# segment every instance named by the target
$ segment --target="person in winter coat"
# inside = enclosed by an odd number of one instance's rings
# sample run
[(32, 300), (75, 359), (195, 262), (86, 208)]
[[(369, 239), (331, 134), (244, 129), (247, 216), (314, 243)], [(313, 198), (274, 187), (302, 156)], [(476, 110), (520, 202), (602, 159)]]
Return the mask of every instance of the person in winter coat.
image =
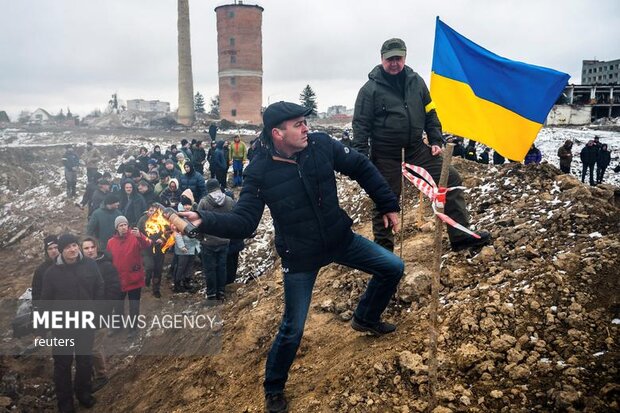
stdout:
[(596, 164), (597, 168), (597, 183), (602, 184), (606, 168), (609, 166), (611, 158), (611, 153), (608, 149), (608, 144), (602, 144), (600, 149), (597, 154)]
[[(94, 260), (96, 262), (103, 281), (103, 295), (102, 300), (106, 300), (103, 306), (99, 306), (100, 314), (107, 317), (113, 314), (117, 303), (120, 303), (121, 295), (120, 282), (117, 270), (113, 265), (110, 254), (106, 252), (99, 252), (99, 248), (97, 240), (92, 237), (85, 237), (81, 242), (81, 250), (84, 256)], [(95, 333), (93, 349), (93, 392), (97, 391), (107, 384), (108, 380), (108, 374), (104, 346), (104, 341), (106, 334), (106, 330), (102, 328)]]
[(206, 152), (203, 145), (203, 141), (198, 140), (195, 145), (195, 149), (192, 151), (194, 155), (194, 163), (193, 161), (194, 168), (200, 175), (204, 175), (204, 165), (206, 158)]
[(215, 151), (217, 148), (217, 143), (214, 139), (210, 144), (206, 159), (209, 165), (210, 178), (215, 178), (215, 172), (213, 160), (214, 155)]
[(524, 161), (524, 165), (533, 164), (531, 163), (538, 164), (542, 161), (542, 156), (541, 151), (537, 148), (536, 148), (535, 144), (532, 144), (532, 145), (525, 157)]
[(212, 159), (213, 167), (213, 171), (217, 180), (220, 184), (222, 191), (226, 188), (227, 175), (228, 165), (226, 158), (226, 152), (224, 148), (224, 141), (218, 141)]
[(100, 163), (102, 161), (102, 157), (98, 149), (94, 147), (93, 143), (89, 141), (86, 145), (86, 151), (84, 155), (84, 160), (86, 168), (88, 182), (95, 182), (97, 178), (95, 176)]
[(490, 159), (489, 154), (491, 150), (490, 148), (486, 147), (480, 155), (478, 162), (482, 164), (487, 164), (487, 166), (490, 162)]
[[(225, 289), (227, 273), (226, 267), (229, 239), (225, 238), (221, 238), (213, 235), (205, 235), (201, 242), (202, 252), (203, 273), (207, 287), (207, 300), (223, 300), (225, 297)], [(222, 192), (219, 181), (215, 179), (209, 179), (207, 182), (207, 195), (200, 202), (198, 206), (198, 211), (210, 211), (222, 213), (229, 213), (232, 209), (234, 205), (233, 199)]]
[(178, 152), (176, 155), (176, 159), (177, 161), (175, 165), (181, 173), (184, 173), (185, 169), (185, 167), (184, 169), (185, 164), (190, 162), (187, 158), (183, 152)]
[(209, 127), (208, 132), (213, 143), (214, 142), (215, 142), (217, 134), (217, 127), (213, 122)]
[[(192, 164), (193, 164), (193, 151), (192, 153), (190, 142), (186, 139), (182, 139), (181, 141), (181, 145), (180, 152), (178, 153), (182, 153), (184, 154), (185, 162)], [(180, 165), (181, 169), (182, 172), (183, 170), (183, 165)], [(178, 159), (178, 154), (177, 157)]]
[[(136, 320), (140, 312), (140, 304), (141, 290), (145, 285), (145, 274), (142, 261), (141, 251), (152, 246), (151, 241), (147, 238), (136, 228), (129, 229), (127, 217), (120, 216), (115, 219), (115, 235), (108, 241), (107, 250), (112, 254), (112, 261), (119, 274), (122, 296), (121, 301), (128, 297), (129, 303), (129, 314), (132, 320)], [(137, 334), (137, 324), (132, 324), (131, 329), (132, 335)]]
[(570, 173), (570, 168), (572, 161), (573, 156), (572, 151), (573, 142), (570, 140), (566, 140), (564, 144), (559, 148), (557, 154), (559, 158), (560, 162), (559, 163), (561, 171), (565, 173)]
[[(339, 204), (335, 173), (339, 172), (356, 180), (384, 214), (384, 225), (399, 230), (398, 200), (383, 177), (368, 159), (357, 151), (351, 150), (324, 133), (308, 133), (305, 117), (311, 113), (308, 108), (289, 102), (278, 102), (269, 106), (263, 114), (263, 137), (266, 148), (255, 157), (245, 170), (245, 179), (238, 203), (230, 213), (221, 213), (199, 208), (197, 212), (185, 212), (179, 213), (196, 225), (202, 233), (223, 238), (247, 238), (255, 231), (265, 208), (269, 206), (275, 229), (275, 246), (282, 260), (285, 308), (280, 328), (267, 359), (264, 385), (266, 411), (285, 411), (288, 404), (284, 395), (284, 389), (290, 367), (300, 344), (317, 274), (321, 267), (335, 262), (374, 274), (353, 316), (352, 329), (378, 335), (393, 332), (396, 327), (381, 320), (381, 315), (387, 306), (403, 274), (404, 264), (398, 257), (384, 248), (351, 231), (352, 221)], [(219, 194), (208, 205), (218, 204)], [(209, 180), (208, 193), (214, 185)]]
[(146, 231), (146, 222), (157, 210), (157, 206), (150, 205), (148, 209), (138, 222), (138, 228), (142, 234), (150, 239), (153, 247), (142, 250), (142, 255), (145, 272), (145, 284), (147, 287), (152, 285), (152, 293), (155, 298), (161, 298), (161, 282), (164, 264), (165, 254), (162, 250), (162, 246), (168, 234), (164, 233), (153, 234), (149, 235)]
[(193, 164), (187, 162), (184, 166), (185, 173), (180, 177), (179, 182), (179, 187), (181, 191), (188, 189), (190, 189), (196, 199), (201, 199), (205, 194), (205, 180), (203, 176), (194, 170)]
[(116, 193), (109, 193), (106, 196), (101, 206), (95, 210), (89, 219), (87, 227), (87, 234), (96, 238), (100, 245), (107, 245), (108, 241), (113, 235), (115, 231), (114, 223), (116, 218), (122, 214), (119, 210), (120, 201)]
[(448, 135), (446, 139), (447, 144), (448, 143), (452, 143), (455, 145), (453, 149), (453, 156), (455, 157), (459, 157), (464, 158), (465, 156), (465, 148), (460, 137), (455, 136), (451, 135)]
[(238, 187), (242, 186), (242, 176), (244, 163), (246, 162), (247, 156), (247, 149), (245, 143), (241, 141), (240, 135), (236, 135), (231, 146), (229, 150), (229, 156), (232, 160), (233, 166), (233, 187)]
[(137, 188), (133, 181), (126, 181), (123, 185), (123, 190), (121, 193), (120, 209), (123, 214), (128, 220), (131, 227), (135, 227), (139, 219), (147, 208), (147, 205), (143, 197), (138, 193)]
[(589, 170), (589, 185), (594, 186), (597, 184), (594, 180), (594, 167), (596, 163), (598, 151), (592, 139), (586, 145), (580, 152), (580, 158), (582, 162), (582, 173), (581, 177), (582, 183), (584, 183), (587, 171)]
[(36, 308), (36, 303), (40, 300), (43, 286), (43, 277), (47, 269), (54, 264), (56, 259), (60, 254), (58, 250), (58, 238), (54, 235), (49, 235), (44, 238), (43, 242), (44, 246), (45, 260), (36, 269), (33, 276), (31, 294), (33, 306)]
[(182, 191), (179, 188), (179, 184), (177, 179), (173, 178), (169, 180), (167, 188), (162, 191), (159, 197), (163, 206), (174, 208), (176, 210), (179, 204), (180, 199)]
[[(54, 265), (50, 266), (44, 274), (41, 298), (43, 306), (42, 311), (71, 311), (88, 309), (92, 311), (92, 300), (100, 300), (103, 296), (103, 281), (95, 261), (84, 256), (80, 251), (77, 237), (72, 234), (62, 234), (58, 239), (58, 249), (60, 253)], [(62, 329), (52, 330), (52, 334), (59, 344), (52, 348), (54, 363), (54, 383), (59, 412), (75, 412), (73, 396), (74, 391), (80, 404), (85, 407), (90, 408), (97, 402), (92, 395), (92, 354), (94, 335), (94, 330), (87, 328), (78, 329)], [(72, 385), (72, 365), (75, 358), (75, 378)], [(81, 307), (78, 302), (86, 302), (86, 308)], [(60, 340), (64, 340), (64, 346)]]
[(175, 162), (169, 159), (166, 159), (164, 163), (164, 171), (171, 178), (180, 179), (182, 173), (181, 172)]
[(154, 194), (158, 197), (168, 186), (168, 182), (169, 184), (170, 177), (166, 172), (162, 172), (159, 176), (159, 180), (157, 184), (155, 184), (154, 189)]
[[(406, 46), (403, 40), (394, 38), (384, 42), (380, 51), (381, 63), (372, 69), (368, 76), (368, 80), (359, 91), (355, 105), (353, 121), (353, 146), (359, 152), (368, 156), (389, 184), (391, 189), (398, 197), (401, 192), (402, 167), (401, 162), (403, 148), (405, 149), (405, 162), (425, 168), (437, 183), (439, 181), (443, 160), (441, 156), (443, 141), (441, 126), (433, 101), (424, 80), (406, 64)], [(483, 246), (490, 243), (490, 234), (486, 231), (481, 231), (477, 238), (448, 225), (448, 234), (453, 251)], [(469, 227), (469, 217), (463, 191), (459, 189), (448, 192), (444, 213), (465, 227)], [(390, 228), (383, 226), (383, 215), (376, 208), (373, 212), (373, 233), (375, 242), (391, 251), (394, 247), (394, 238)], [(450, 167), (447, 187), (460, 186), (462, 181), (458, 172), (454, 167)], [(422, 133), (426, 132), (427, 144)]]
[(189, 237), (176, 231), (175, 232), (175, 254), (177, 257), (177, 263), (173, 277), (174, 286), (173, 291), (176, 293), (184, 292), (192, 290), (191, 282), (193, 265), (195, 258), (200, 252), (200, 243), (197, 239)]
[(67, 197), (72, 197), (76, 195), (77, 173), (79, 166), (80, 160), (78, 156), (75, 152), (72, 146), (68, 146), (64, 154), (62, 159), (64, 168), (66, 183)]
[(157, 165), (162, 165), (162, 164), (164, 160), (164, 155), (161, 151), (160, 145), (155, 145), (149, 156), (151, 159), (155, 159), (157, 161)]
[(92, 177), (93, 181), (88, 181), (83, 195), (81, 201), (77, 204), (82, 210), (85, 206), (89, 206), (89, 215), (93, 212), (92, 205), (92, 198), (95, 192), (98, 188), (97, 181), (103, 176), (99, 172), (95, 172), (95, 175)]
[(342, 134), (341, 140), (340, 140), (342, 144), (346, 147), (351, 147), (351, 143), (352, 141), (349, 133), (346, 129)]
[[(138, 184), (137, 188), (139, 193), (143, 198), (147, 207), (152, 204), (156, 202), (160, 202), (158, 197), (155, 195), (152, 184), (147, 181), (143, 179)], [(145, 208), (143, 212), (147, 209)]]
[(149, 160), (148, 151), (146, 147), (140, 147), (138, 156), (136, 160), (136, 165), (140, 171), (145, 172), (149, 171), (148, 170), (148, 162)]
[(476, 146), (476, 142), (472, 140), (470, 140), (466, 148), (465, 153), (465, 159), (472, 161), (477, 161)]

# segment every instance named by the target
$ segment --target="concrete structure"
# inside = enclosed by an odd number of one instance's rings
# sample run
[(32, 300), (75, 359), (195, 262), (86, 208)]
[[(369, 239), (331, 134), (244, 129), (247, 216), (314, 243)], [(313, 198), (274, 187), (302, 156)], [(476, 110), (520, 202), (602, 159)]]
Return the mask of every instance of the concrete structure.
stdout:
[(219, 6), (215, 8), (217, 20), (218, 44), (218, 65), (220, 108), (220, 117), (233, 122), (257, 124), (262, 123), (262, 13), (264, 9), (257, 5), (248, 5), (238, 1), (233, 4)]
[(127, 101), (127, 110), (133, 110), (143, 112), (170, 112), (170, 103), (157, 100), (152, 100), (146, 101), (142, 99), (132, 99)]
[(610, 61), (586, 60), (582, 60), (582, 70), (581, 85), (607, 84), (620, 84), (620, 59)]
[(566, 104), (555, 105), (547, 116), (546, 124), (551, 126), (558, 125), (579, 125), (588, 124), (597, 119), (607, 117), (620, 117), (620, 85), (606, 84), (608, 85), (567, 85), (563, 93), (566, 98)]

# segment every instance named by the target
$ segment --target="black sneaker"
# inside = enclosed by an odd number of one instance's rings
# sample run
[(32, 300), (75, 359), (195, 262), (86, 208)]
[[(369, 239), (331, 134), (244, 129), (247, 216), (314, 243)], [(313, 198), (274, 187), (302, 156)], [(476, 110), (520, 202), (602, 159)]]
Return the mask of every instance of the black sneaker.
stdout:
[(393, 324), (385, 322), (369, 323), (363, 322), (353, 316), (351, 323), (351, 327), (355, 330), (361, 332), (367, 332), (371, 333), (376, 336), (379, 336), (391, 333), (396, 330), (396, 326)]
[(288, 403), (283, 393), (272, 393), (270, 394), (266, 394), (265, 399), (265, 413), (288, 413)]
[(108, 378), (104, 376), (93, 380), (92, 385), (92, 392), (94, 393), (101, 389), (102, 388), (109, 382)]
[(78, 401), (80, 405), (86, 408), (91, 408), (96, 404), (96, 400), (94, 396), (90, 395), (85, 395), (81, 396), (77, 396)]
[(153, 296), (156, 298), (161, 298), (161, 294), (159, 290), (153, 292)]
[(474, 248), (478, 248), (487, 245), (491, 243), (491, 234), (487, 231), (481, 231), (477, 234), (481, 237), (479, 239), (469, 236), (465, 238), (451, 243), (451, 247), (453, 251), (460, 251), (466, 249)]

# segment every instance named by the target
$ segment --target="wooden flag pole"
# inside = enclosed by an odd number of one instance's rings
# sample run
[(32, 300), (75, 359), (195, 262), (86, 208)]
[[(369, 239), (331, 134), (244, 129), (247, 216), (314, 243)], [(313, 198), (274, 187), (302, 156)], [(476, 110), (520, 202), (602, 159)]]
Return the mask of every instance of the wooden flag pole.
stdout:
[[(437, 405), (436, 391), (437, 389), (437, 372), (438, 368), (437, 353), (438, 322), (437, 317), (439, 301), (439, 295), (442, 247), (442, 237), (443, 223), (436, 215), (435, 220), (434, 249), (435, 253), (434, 260), (434, 270), (431, 285), (431, 297), (429, 318), (430, 324), (429, 339), (430, 337), (429, 366), (429, 392), (430, 396), (429, 411), (433, 411)], [(447, 184), (454, 144), (448, 144), (443, 152), (443, 160), (440, 179), (438, 185), (440, 187), (446, 187)], [(444, 208), (435, 207), (439, 212), (443, 212)]]
[[(404, 220), (405, 198), (405, 180), (404, 175), (401, 171), (401, 218), (400, 241), (400, 258), (402, 261), (403, 255), (404, 231)], [(405, 149), (404, 146), (401, 150), (401, 166), (405, 161)]]
[(417, 218), (417, 226), (420, 227), (424, 224), (424, 207), (425, 199), (424, 195), (420, 190), (419, 195), (418, 213)]

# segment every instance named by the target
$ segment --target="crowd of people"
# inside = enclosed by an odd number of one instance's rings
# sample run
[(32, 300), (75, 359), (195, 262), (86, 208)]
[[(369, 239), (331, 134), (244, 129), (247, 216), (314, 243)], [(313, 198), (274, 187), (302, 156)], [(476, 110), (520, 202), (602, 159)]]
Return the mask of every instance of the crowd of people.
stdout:
[[(594, 186), (603, 183), (605, 173), (611, 161), (611, 152), (606, 144), (600, 143), (600, 136), (595, 136), (593, 140), (588, 141), (586, 145), (580, 150), (580, 159), (582, 163), (581, 180), (584, 184), (587, 175), (589, 175), (589, 185)], [(573, 140), (566, 140), (564, 144), (558, 149), (557, 154), (559, 161), (560, 169), (565, 173), (570, 174), (573, 157), (572, 151), (573, 145)], [(613, 170), (618, 172), (617, 168)]]
[[(103, 300), (113, 303), (107, 311), (111, 314), (124, 314), (125, 300), (128, 300), (128, 316), (135, 318), (140, 314), (140, 302), (143, 288), (150, 287), (154, 298), (162, 297), (162, 281), (167, 260), (173, 294), (197, 292), (199, 288), (194, 279), (194, 266), (199, 264), (204, 277), (206, 305), (219, 305), (226, 297), (225, 286), (234, 282), (237, 277), (239, 255), (244, 246), (244, 239), (231, 239), (207, 235), (200, 238), (191, 238), (171, 224), (153, 234), (147, 229), (150, 216), (168, 207), (178, 211), (215, 211), (229, 214), (235, 204), (233, 192), (228, 189), (228, 169), (232, 165), (232, 187), (241, 187), (243, 183), (243, 170), (248, 160), (248, 147), (237, 134), (231, 143), (215, 139), (206, 151), (201, 141), (183, 139), (178, 147), (173, 144), (162, 153), (160, 145), (139, 148), (138, 153), (127, 157), (115, 171), (118, 176), (100, 170), (103, 159), (100, 152), (91, 142), (87, 143), (82, 163), (73, 147), (67, 147), (63, 159), (68, 197), (75, 197), (80, 164), (86, 165), (87, 185), (78, 207), (87, 210), (86, 230), (82, 237), (71, 233), (47, 236), (44, 240), (45, 260), (36, 270), (32, 282), (32, 304), (63, 300)], [(63, 412), (74, 412), (73, 391), (80, 405), (91, 407), (96, 402), (92, 394), (108, 382), (102, 343), (105, 332), (98, 330), (91, 335), (82, 336), (80, 351), (68, 354), (60, 347), (54, 347), (54, 379), (59, 410)], [(133, 324), (126, 337), (133, 340), (137, 335), (137, 325)], [(76, 379), (71, 380), (71, 368), (75, 356)], [(165, 252), (164, 245), (174, 239), (174, 247)], [(119, 334), (118, 329), (108, 334)], [(92, 352), (92, 357), (83, 355)]]

